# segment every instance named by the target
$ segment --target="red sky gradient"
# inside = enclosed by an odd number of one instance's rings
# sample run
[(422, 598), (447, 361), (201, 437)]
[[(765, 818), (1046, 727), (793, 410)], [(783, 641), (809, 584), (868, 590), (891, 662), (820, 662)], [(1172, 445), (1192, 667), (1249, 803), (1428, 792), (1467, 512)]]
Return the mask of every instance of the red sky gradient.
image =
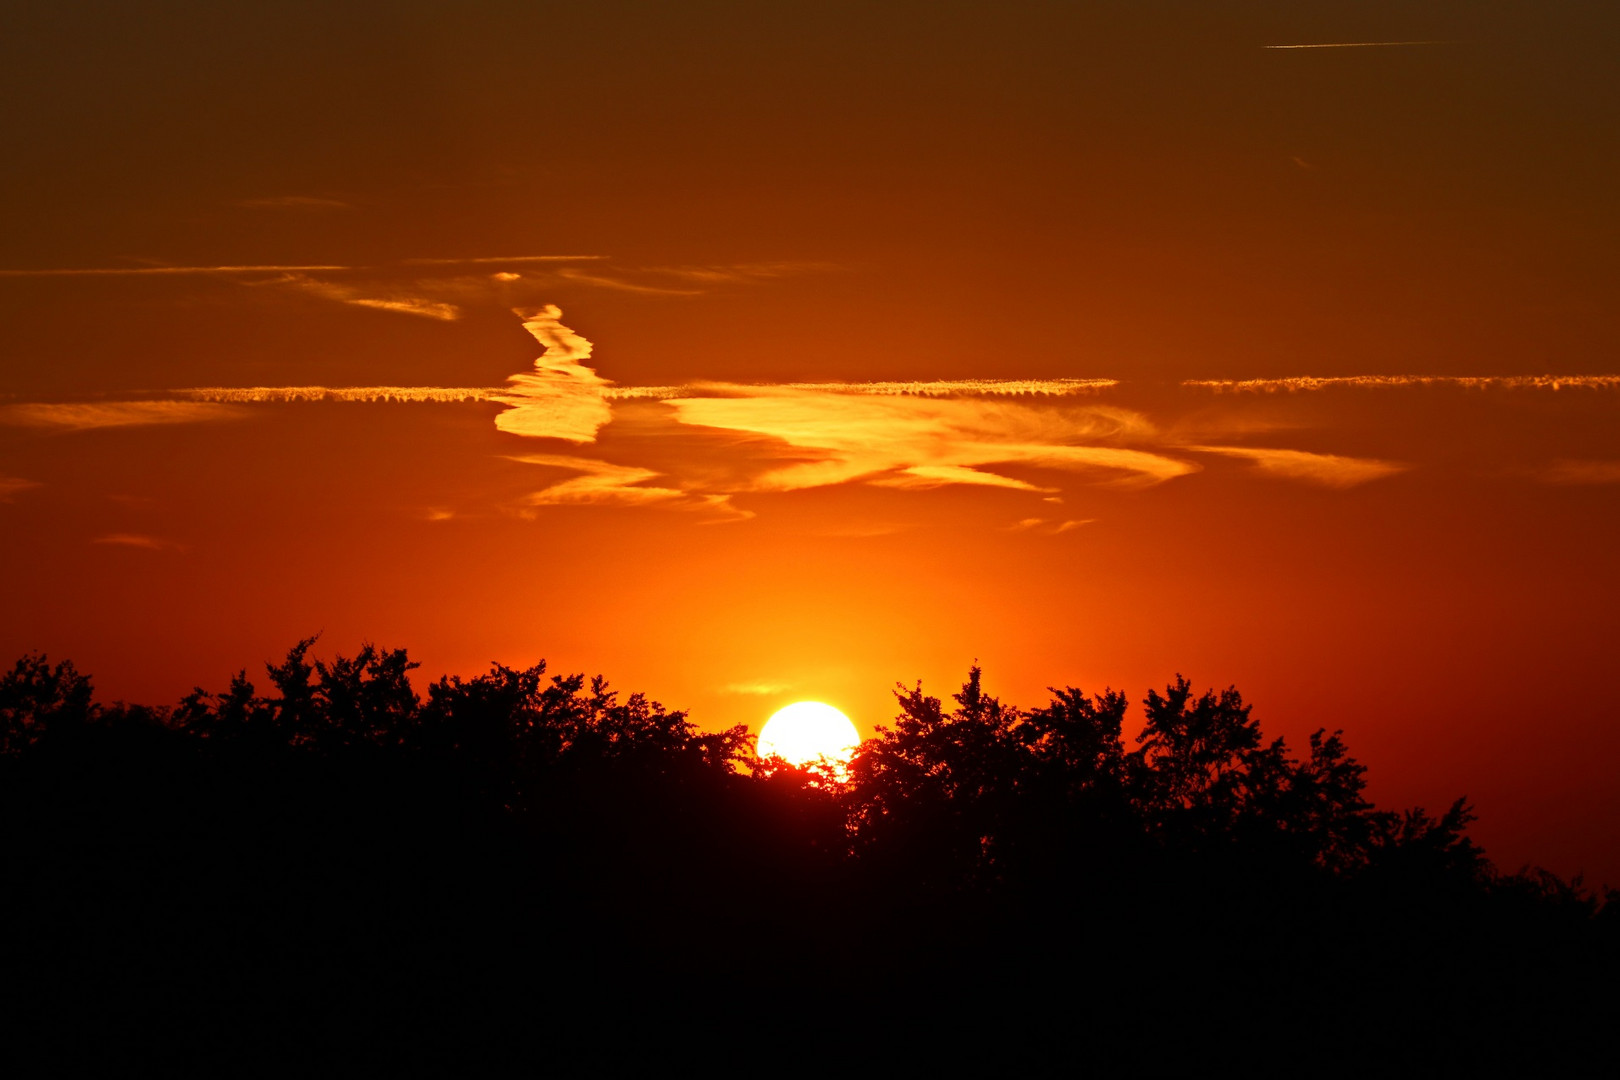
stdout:
[[(1529, 861), (1620, 886), (1620, 708), (1608, 686), (1620, 637), (1620, 264), (1620, 86), (1612, 76), (1620, 15), (1586, 3), (1061, 4), (270, 6), (249, 13), (200, 5), (12, 6), (0, 42), (3, 226), (0, 260), (0, 653), (71, 657), (108, 697), (167, 702), (321, 632), (321, 651), (404, 644), (431, 674), (547, 660), (690, 709), (703, 726), (753, 723), (799, 697), (838, 704), (865, 730), (890, 719), (896, 679), (946, 694), (977, 658), (992, 692), (1034, 706), (1051, 683), (1142, 692), (1182, 671), (1198, 685), (1237, 685), (1277, 735), (1342, 726), (1384, 804), (1477, 802), (1480, 840), (1507, 869)], [(447, 401), (336, 400), (436, 387), (464, 390)], [(1267, 45), (1429, 42), (1298, 51)]]

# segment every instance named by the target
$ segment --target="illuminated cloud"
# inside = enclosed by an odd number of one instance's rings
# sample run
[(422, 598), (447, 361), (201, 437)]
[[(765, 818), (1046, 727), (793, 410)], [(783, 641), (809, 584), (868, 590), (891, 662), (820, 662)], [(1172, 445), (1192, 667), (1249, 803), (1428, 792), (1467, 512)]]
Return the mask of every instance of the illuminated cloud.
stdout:
[(985, 467), (1018, 465), (1070, 471), (1105, 471), (1128, 483), (1153, 484), (1198, 470), (1198, 466), (1149, 451), (1096, 443), (1150, 435), (1153, 429), (1141, 415), (1125, 410), (1099, 407), (1035, 408), (1017, 403), (956, 398), (863, 396), (759, 387), (731, 387), (734, 396), (669, 398), (680, 424), (772, 437), (814, 459), (766, 470), (746, 485), (746, 490), (787, 491), (865, 480), (896, 486), (927, 487), (950, 483), (969, 483), (1042, 491), (1051, 490), (982, 471)]
[(839, 269), (835, 264), (816, 262), (785, 262), (749, 263), (724, 265), (651, 267), (642, 272), (668, 276), (704, 284), (743, 284), (768, 279), (800, 274), (827, 272)]
[(720, 693), (728, 695), (759, 696), (767, 696), (786, 692), (792, 689), (792, 684), (786, 683), (758, 682), (744, 682), (728, 684), (720, 688)]
[(700, 290), (667, 287), (640, 283), (616, 276), (589, 273), (569, 268), (556, 271), (558, 277), (570, 282), (632, 293), (669, 296), (694, 296), (702, 294)]
[(599, 429), (612, 418), (604, 392), (609, 383), (582, 362), (591, 357), (592, 343), (560, 323), (561, 310), (549, 304), (524, 320), (524, 327), (545, 349), (535, 362), (536, 373), (512, 376), (510, 389), (491, 398), (510, 407), (495, 418), (496, 427), (503, 432), (530, 437), (556, 438), (579, 443), (593, 442)]
[(33, 489), (42, 486), (37, 482), (15, 477), (0, 476), (0, 502), (9, 502), (12, 497), (24, 491)]
[(1563, 459), (1554, 463), (1539, 473), (1541, 479), (1552, 484), (1571, 486), (1602, 485), (1620, 483), (1620, 461)]
[(375, 288), (367, 289), (318, 279), (299, 274), (288, 274), (272, 283), (345, 304), (445, 321), (454, 321), (460, 317), (460, 309), (452, 304), (396, 291), (385, 295), (368, 295), (379, 290)]
[(1056, 535), (1071, 531), (1092, 523), (1095, 519), (1066, 520), (1059, 522), (1054, 522), (1047, 519), (1033, 517), (1023, 519), (1013, 524), (1010, 529), (1014, 531), (1023, 531), (1038, 532)]
[(599, 261), (607, 259), (605, 255), (518, 255), (518, 256), (427, 258), (412, 258), (403, 260), (404, 265), (478, 265), (501, 264), (538, 264), (558, 262)]
[(383, 402), (454, 403), (486, 401), (497, 401), (509, 391), (499, 388), (365, 386), (350, 387), (291, 386), (287, 387), (201, 387), (176, 390), (175, 394), (194, 401), (253, 404), (316, 401), (374, 403)]
[(1058, 489), (1039, 487), (1020, 480), (961, 466), (947, 465), (907, 467), (892, 475), (880, 477), (870, 482), (880, 486), (903, 488), (926, 489), (952, 484), (963, 484), (1001, 487), (1034, 492), (1050, 492)]
[(665, 474), (650, 469), (564, 455), (515, 455), (510, 460), (572, 471), (582, 474), (531, 494), (524, 499), (524, 506), (531, 508), (554, 506), (608, 506), (633, 507), (659, 505), (677, 509), (707, 511), (714, 522), (745, 520), (755, 515), (731, 505), (729, 494), (696, 494), (674, 487), (641, 486)]
[(1209, 389), (1219, 392), (1267, 393), (1313, 391), (1342, 388), (1359, 389), (1381, 389), (1409, 387), (1449, 386), (1467, 389), (1577, 389), (1610, 390), (1620, 389), (1620, 375), (1462, 376), (1368, 376), (1321, 377), (1305, 376), (1271, 379), (1227, 380), (1184, 380), (1181, 386)]
[(0, 277), (16, 277), (21, 278), (52, 277), (155, 276), (227, 276), (272, 273), (333, 272), (347, 270), (351, 267), (339, 265), (215, 265), (211, 266), (155, 266), (112, 268), (14, 269), (0, 269)]
[(91, 542), (95, 544), (128, 547), (156, 551), (184, 551), (184, 546), (174, 542), (144, 534), (122, 533), (115, 533), (94, 538)]
[(560, 482), (528, 496), (524, 501), (530, 506), (577, 505), (644, 505), (682, 498), (686, 493), (676, 488), (638, 486), (663, 474), (653, 470), (564, 455), (513, 455), (510, 460), (578, 472), (580, 476)]
[(239, 418), (244, 414), (226, 404), (191, 401), (158, 400), (154, 401), (78, 403), (40, 403), (0, 406), (0, 424), (63, 431), (229, 420)]
[(1197, 452), (1218, 454), (1249, 459), (1259, 471), (1268, 475), (1334, 488), (1350, 488), (1404, 471), (1410, 467), (1400, 463), (1294, 450), (1241, 447), (1191, 446), (1184, 449)]

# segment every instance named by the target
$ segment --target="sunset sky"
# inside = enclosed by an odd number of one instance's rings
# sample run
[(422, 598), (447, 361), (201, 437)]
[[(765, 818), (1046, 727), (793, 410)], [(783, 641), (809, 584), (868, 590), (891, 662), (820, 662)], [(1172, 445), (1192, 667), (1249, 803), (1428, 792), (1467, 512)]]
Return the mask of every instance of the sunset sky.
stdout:
[(896, 680), (946, 695), (977, 659), (991, 693), (1034, 706), (1050, 684), (1142, 692), (1183, 672), (1198, 686), (1238, 686), (1273, 735), (1342, 727), (1381, 804), (1441, 807), (1465, 793), (1481, 812), (1476, 834), (1506, 870), (1528, 861), (1620, 886), (1620, 315), (1620, 6), (1560, 2), (425, 4), (9, 4), (0, 25), (0, 562), (0, 661), (38, 650), (92, 673), (102, 697), (166, 703), (320, 633), (319, 653), (404, 645), (431, 675), (546, 660), (689, 709), (700, 726), (752, 725), (799, 698), (836, 704), (865, 732), (893, 717)]

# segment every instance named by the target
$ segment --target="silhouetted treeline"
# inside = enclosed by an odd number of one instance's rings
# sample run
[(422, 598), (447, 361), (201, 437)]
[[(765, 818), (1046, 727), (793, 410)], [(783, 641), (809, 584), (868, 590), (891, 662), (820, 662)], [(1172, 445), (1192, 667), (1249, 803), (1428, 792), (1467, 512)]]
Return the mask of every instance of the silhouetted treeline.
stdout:
[(268, 668), (263, 691), (242, 672), (223, 693), (193, 692), (172, 708), (98, 704), (74, 666), (28, 656), (0, 680), (0, 783), (3, 787), (5, 1013), (17, 1022), (11, 1050), (56, 1065), (158, 1054), (170, 1064), (268, 1069), (290, 1061), (363, 1064), (391, 1056), (459, 1068), (484, 1059), (607, 1065), (703, 1059), (714, 1066), (757, 1066), (777, 1051), (830, 1062), (1044, 1065), (1119, 1064), (1148, 1071), (1219, 1058), (1252, 1070), (1486, 1063), (1547, 1060), (1601, 1036), (1614, 1004), (1620, 905), (1540, 870), (1498, 873), (1466, 832), (1473, 813), (1461, 798), (1442, 813), (1379, 810), (1364, 798), (1364, 773), (1337, 733), (1317, 732), (1299, 754), (1263, 735), (1237, 691), (1197, 692), (1184, 679), (1146, 696), (1142, 734), (1127, 742), (1125, 695), (1056, 688), (1046, 706), (1020, 710), (985, 693), (977, 667), (950, 703), (900, 687), (896, 720), (861, 747), (846, 779), (757, 760), (746, 728), (705, 734), (682, 713), (594, 680), (498, 666), (477, 679), (442, 678), (417, 693), (406, 652), (365, 646), (354, 658), (310, 660), (311, 639)]

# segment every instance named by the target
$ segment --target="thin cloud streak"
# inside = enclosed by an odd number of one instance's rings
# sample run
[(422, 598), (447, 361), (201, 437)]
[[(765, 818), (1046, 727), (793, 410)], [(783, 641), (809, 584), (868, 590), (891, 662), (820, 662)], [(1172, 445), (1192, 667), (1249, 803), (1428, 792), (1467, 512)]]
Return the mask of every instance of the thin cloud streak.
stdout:
[(222, 276), (246, 274), (278, 273), (329, 272), (347, 271), (354, 268), (342, 265), (311, 264), (307, 265), (227, 265), (205, 266), (164, 266), (128, 268), (0, 269), (0, 277), (32, 278), (39, 277), (115, 276)]
[(488, 257), (410, 258), (402, 260), (402, 265), (465, 265), (541, 263), (560, 262), (593, 261), (607, 260), (611, 256), (590, 254), (578, 255), (528, 255)]
[(719, 693), (729, 695), (762, 696), (768, 696), (786, 692), (792, 689), (792, 683), (745, 682), (728, 684), (720, 688)]
[(1456, 376), (1363, 375), (1331, 377), (1302, 376), (1265, 379), (1231, 380), (1183, 380), (1182, 387), (1208, 389), (1216, 392), (1265, 393), (1315, 391), (1344, 388), (1357, 389), (1375, 389), (1448, 386), (1469, 389), (1517, 389), (1554, 390), (1571, 389), (1620, 390), (1620, 375)]
[(730, 495), (695, 493), (678, 488), (642, 486), (646, 481), (656, 479), (664, 474), (651, 469), (565, 455), (532, 454), (509, 456), (507, 460), (567, 470), (582, 474), (532, 493), (523, 500), (523, 505), (529, 509), (553, 506), (613, 506), (622, 507), (665, 506), (671, 508), (713, 512), (714, 522), (747, 520), (755, 515), (730, 504)]
[(372, 290), (316, 279), (301, 275), (288, 275), (269, 283), (290, 288), (323, 298), (350, 305), (444, 321), (454, 321), (460, 318), (460, 309), (452, 304), (399, 292), (383, 296), (368, 295)]
[(655, 470), (563, 455), (535, 455), (511, 455), (509, 460), (578, 472), (579, 476), (550, 486), (526, 497), (525, 503), (530, 506), (579, 505), (642, 505), (682, 498), (685, 493), (677, 488), (643, 487), (638, 485), (663, 475)]
[(1563, 486), (1583, 486), (1620, 484), (1620, 461), (1563, 459), (1552, 464), (1539, 473), (1539, 478), (1547, 483)]
[(1262, 46), (1263, 49), (1272, 50), (1335, 49), (1340, 48), (1401, 47), (1454, 44), (1454, 41), (1442, 40), (1409, 40), (1404, 41), (1339, 42), (1335, 43), (1284, 44)]
[(1343, 489), (1357, 486), (1407, 470), (1411, 467), (1402, 463), (1285, 449), (1207, 446), (1188, 446), (1186, 450), (1248, 459), (1260, 472), (1280, 478), (1301, 481), (1322, 486)]
[(701, 295), (701, 290), (674, 288), (642, 284), (615, 277), (599, 274), (592, 274), (572, 269), (563, 269), (556, 272), (558, 278), (570, 282), (638, 294), (687, 297)]
[(9, 502), (16, 495), (24, 491), (35, 489), (43, 486), (37, 482), (17, 477), (0, 476), (0, 502)]
[(0, 425), (67, 431), (218, 421), (240, 419), (245, 413), (229, 405), (201, 402), (155, 401), (89, 403), (53, 403), (17, 404), (0, 407)]

